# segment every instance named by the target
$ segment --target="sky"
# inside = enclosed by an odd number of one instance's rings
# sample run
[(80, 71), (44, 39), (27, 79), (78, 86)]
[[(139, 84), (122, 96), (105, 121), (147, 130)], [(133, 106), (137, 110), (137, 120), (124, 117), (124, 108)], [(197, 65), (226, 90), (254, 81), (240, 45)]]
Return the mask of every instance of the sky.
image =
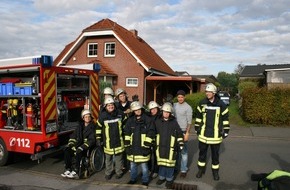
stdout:
[(67, 44), (75, 40), (85, 28), (103, 19), (108, 18), (129, 30), (136, 29), (140, 37), (147, 42), (174, 71), (185, 71), (192, 75), (216, 75), (220, 72), (234, 73), (238, 65), (277, 64), (290, 64), (290, 0), (221, 0), (217, 1), (207, 0), (84, 0), (0, 0), (0, 59), (23, 57), (38, 55), (51, 55), (55, 58), (64, 48)]

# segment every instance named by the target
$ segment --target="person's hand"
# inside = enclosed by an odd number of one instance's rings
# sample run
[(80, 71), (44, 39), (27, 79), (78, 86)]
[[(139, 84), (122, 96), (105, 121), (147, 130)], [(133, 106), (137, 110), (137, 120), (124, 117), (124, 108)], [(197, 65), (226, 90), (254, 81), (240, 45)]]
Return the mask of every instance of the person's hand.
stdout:
[(223, 138), (224, 139), (228, 137), (228, 133), (223, 133), (222, 139)]

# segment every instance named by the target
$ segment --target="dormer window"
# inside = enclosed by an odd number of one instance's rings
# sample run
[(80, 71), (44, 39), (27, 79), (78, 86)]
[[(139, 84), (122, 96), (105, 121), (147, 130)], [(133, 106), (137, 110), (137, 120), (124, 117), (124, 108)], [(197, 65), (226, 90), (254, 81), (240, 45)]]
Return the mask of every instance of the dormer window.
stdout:
[(97, 43), (88, 43), (88, 46), (87, 57), (97, 57), (97, 53), (98, 45)]
[(115, 49), (116, 45), (115, 42), (107, 42), (109, 43), (105, 43), (105, 57), (114, 57), (115, 55)]

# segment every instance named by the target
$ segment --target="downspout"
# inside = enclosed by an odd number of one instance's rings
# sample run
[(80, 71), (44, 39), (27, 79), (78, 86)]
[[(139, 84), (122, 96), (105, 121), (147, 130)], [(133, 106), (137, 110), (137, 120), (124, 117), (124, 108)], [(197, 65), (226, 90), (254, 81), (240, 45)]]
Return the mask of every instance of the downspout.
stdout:
[(147, 77), (152, 76), (154, 72), (152, 71), (151, 70), (151, 74), (145, 77), (144, 88), (144, 99), (143, 103), (145, 106), (147, 99), (146, 101), (147, 97), (146, 95), (147, 93), (146, 88), (147, 90), (147, 84), (146, 86), (147, 82), (146, 83), (147, 79), (146, 81)]

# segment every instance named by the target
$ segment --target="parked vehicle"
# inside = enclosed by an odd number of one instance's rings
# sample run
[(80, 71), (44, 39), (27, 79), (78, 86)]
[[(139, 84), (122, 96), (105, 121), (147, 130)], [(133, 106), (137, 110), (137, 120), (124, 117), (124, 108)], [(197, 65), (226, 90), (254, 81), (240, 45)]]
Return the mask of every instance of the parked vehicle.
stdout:
[(10, 156), (13, 152), (30, 154), (32, 160), (39, 160), (44, 156), (54, 152), (60, 150), (62, 146), (67, 144), (67, 140), (77, 124), (80, 114), (83, 109), (90, 109), (94, 118), (97, 119), (99, 110), (98, 79), (99, 64), (93, 64), (91, 69), (81, 69), (73, 67), (52, 66), (52, 56), (41, 56), (29, 58), (0, 60), (0, 103), (1, 107), (0, 118), (0, 166), (6, 165)]
[(231, 104), (230, 103), (230, 94), (228, 92), (224, 91), (219, 91), (217, 94), (223, 102), (227, 105)]

